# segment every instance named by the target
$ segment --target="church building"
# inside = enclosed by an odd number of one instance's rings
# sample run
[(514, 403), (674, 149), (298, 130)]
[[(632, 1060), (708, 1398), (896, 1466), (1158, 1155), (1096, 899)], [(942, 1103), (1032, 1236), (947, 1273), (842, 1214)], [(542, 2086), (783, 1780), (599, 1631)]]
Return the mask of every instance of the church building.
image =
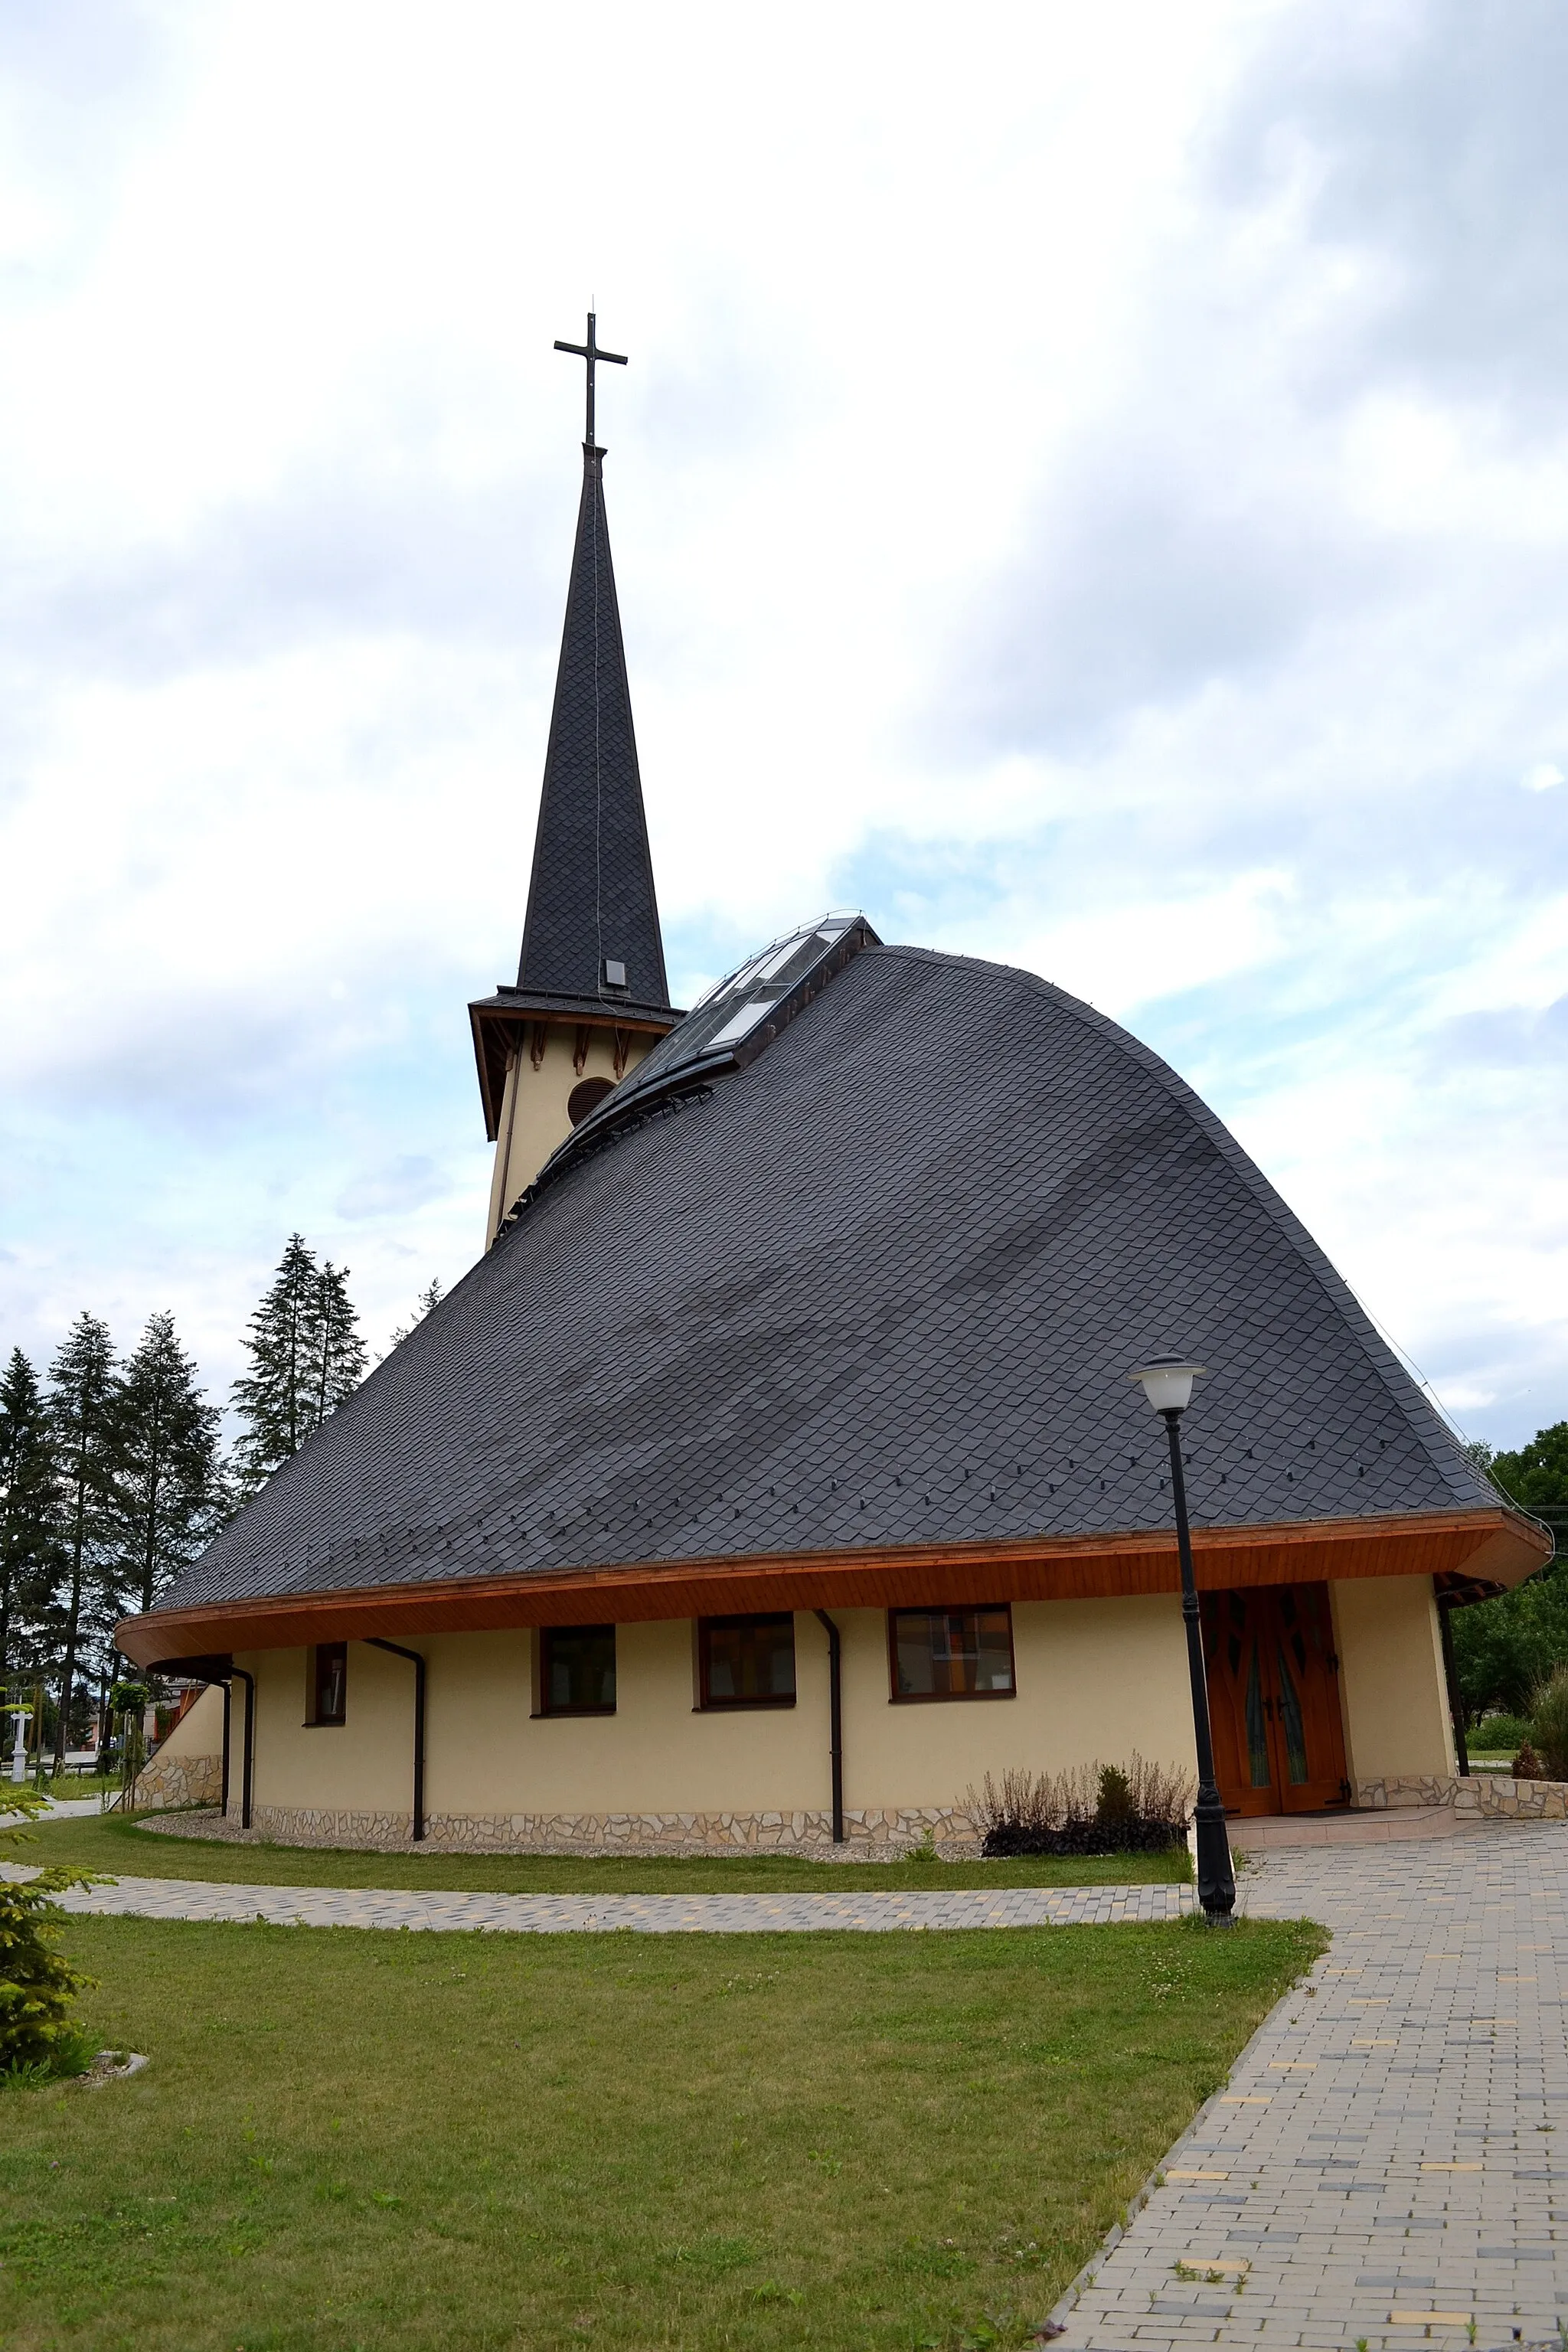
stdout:
[(1157, 1056), (1111, 1021), (1029, 971), (883, 939), (863, 912), (833, 912), (765, 945), (684, 1014), (670, 1006), (591, 407), (578, 523), (517, 980), (469, 1005), (482, 1113), (495, 1150), (483, 1255), (161, 1600), (116, 1635), (141, 1667), (210, 1681), (155, 1761), (144, 1795), (226, 1801), (232, 1819), (287, 1841), (541, 1850), (887, 1852), (970, 1832), (966, 1796), (987, 1774), (1146, 1759), (1192, 1774), (1194, 1735), (1164, 1430), (1129, 1373), (1173, 1351), (1206, 1366), (1182, 1427), (1220, 1788), (1234, 1813), (1310, 1812), (1388, 1802), (1454, 1780), (1445, 1612), (1522, 1580), (1551, 1541), (1482, 1479), (1310, 1237), (1215, 1117)]

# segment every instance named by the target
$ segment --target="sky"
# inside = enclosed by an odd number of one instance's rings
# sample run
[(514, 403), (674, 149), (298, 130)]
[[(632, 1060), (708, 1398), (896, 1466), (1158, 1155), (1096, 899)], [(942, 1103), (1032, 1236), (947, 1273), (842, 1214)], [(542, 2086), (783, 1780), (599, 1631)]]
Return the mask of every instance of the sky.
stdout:
[(681, 1003), (770, 936), (833, 906), (863, 907), (882, 935), (1023, 964), (1095, 1003), (1164, 1055), (1227, 1121), (1467, 1434), (1505, 1446), (1568, 1414), (1568, 151), (1560, 136), (1568, 24), (1558, 0), (1120, 0), (935, 5), (547, 8), (521, 0), (7, 0), (0, 32), (0, 1339), (45, 1361), (83, 1307), (128, 1344), (166, 1306), (221, 1400), (252, 1307), (292, 1229), (342, 1265), (376, 1351), (434, 1275), (449, 1286), (481, 1247), (489, 1164), (464, 1004), (515, 971), (580, 472), (582, 365), (552, 352), (596, 305), (601, 340), (631, 361), (600, 375), (599, 436), (672, 990)]

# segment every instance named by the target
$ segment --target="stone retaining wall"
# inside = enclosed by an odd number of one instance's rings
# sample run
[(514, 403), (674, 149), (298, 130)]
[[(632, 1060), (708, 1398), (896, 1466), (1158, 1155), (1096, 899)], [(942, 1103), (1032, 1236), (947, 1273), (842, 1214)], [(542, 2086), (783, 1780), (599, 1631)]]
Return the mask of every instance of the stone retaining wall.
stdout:
[[(636, 1814), (465, 1815), (428, 1814), (425, 1851), (710, 1856), (803, 1853), (821, 1860), (892, 1859), (931, 1836), (943, 1858), (965, 1858), (979, 1853), (980, 1832), (967, 1811), (953, 1808), (846, 1811), (846, 1843), (835, 1848), (826, 1811)], [(255, 1804), (251, 1825), (258, 1834), (288, 1844), (402, 1850), (412, 1843), (409, 1813), (285, 1808)], [(237, 1798), (229, 1809), (229, 1825), (238, 1822)]]
[(1356, 1800), (1359, 1810), (1384, 1810), (1443, 1806), (1454, 1808), (1460, 1815), (1500, 1820), (1568, 1820), (1568, 1782), (1516, 1779), (1503, 1775), (1479, 1772), (1468, 1778), (1394, 1777), (1358, 1783)]
[(222, 1756), (164, 1755), (161, 1752), (152, 1758), (136, 1780), (132, 1801), (133, 1810), (160, 1810), (195, 1805), (216, 1806), (220, 1801), (222, 1790)]

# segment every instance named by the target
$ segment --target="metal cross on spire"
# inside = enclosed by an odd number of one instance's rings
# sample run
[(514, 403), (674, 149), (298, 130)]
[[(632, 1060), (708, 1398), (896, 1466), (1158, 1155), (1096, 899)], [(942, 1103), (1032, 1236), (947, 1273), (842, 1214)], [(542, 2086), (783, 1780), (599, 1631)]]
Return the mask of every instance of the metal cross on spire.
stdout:
[(627, 357), (601, 349), (596, 343), (596, 313), (589, 312), (587, 316), (585, 344), (577, 345), (556, 339), (553, 348), (557, 351), (583, 357), (586, 363), (586, 444), (591, 448), (595, 446), (595, 374), (596, 362), (602, 361), (616, 364), (627, 365)]

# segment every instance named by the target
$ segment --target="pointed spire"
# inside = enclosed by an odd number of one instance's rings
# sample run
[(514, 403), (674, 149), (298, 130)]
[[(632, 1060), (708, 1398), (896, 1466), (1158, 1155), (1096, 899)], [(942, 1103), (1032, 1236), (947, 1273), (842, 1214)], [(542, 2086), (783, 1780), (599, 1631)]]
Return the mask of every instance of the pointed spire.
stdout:
[(666, 1010), (669, 1003), (603, 494), (603, 448), (586, 443), (584, 479), (517, 987), (531, 996), (599, 1000), (608, 1012), (617, 1005)]

